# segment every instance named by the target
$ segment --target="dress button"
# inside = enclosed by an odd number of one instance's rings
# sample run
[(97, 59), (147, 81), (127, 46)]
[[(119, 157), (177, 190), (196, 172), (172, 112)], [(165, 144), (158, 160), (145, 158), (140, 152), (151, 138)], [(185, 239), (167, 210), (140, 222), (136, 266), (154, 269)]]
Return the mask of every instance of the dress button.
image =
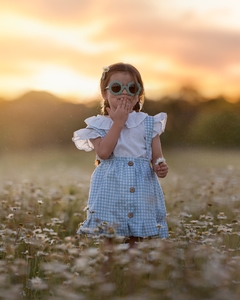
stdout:
[(133, 166), (133, 162), (131, 161), (129, 161), (128, 164), (129, 166)]
[(133, 213), (131, 212), (129, 212), (128, 215), (129, 218), (132, 218), (133, 217)]
[(135, 192), (135, 188), (133, 187), (131, 187), (130, 190), (131, 193), (134, 193)]

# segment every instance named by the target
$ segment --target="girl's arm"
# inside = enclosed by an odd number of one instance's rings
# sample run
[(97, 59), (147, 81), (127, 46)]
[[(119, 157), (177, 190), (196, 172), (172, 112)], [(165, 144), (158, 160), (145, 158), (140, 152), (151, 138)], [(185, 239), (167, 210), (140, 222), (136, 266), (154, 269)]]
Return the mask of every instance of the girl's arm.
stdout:
[(94, 147), (95, 151), (99, 158), (103, 159), (104, 160), (108, 158), (112, 153), (117, 143), (121, 131), (123, 127), (122, 125), (114, 122), (112, 126), (104, 138), (99, 137), (95, 139), (91, 139), (90, 141), (91, 141)]
[(163, 157), (161, 144), (160, 140), (159, 135), (156, 135), (152, 140), (152, 164), (153, 168), (156, 173), (158, 177), (162, 178), (166, 177), (166, 176), (168, 172), (168, 166), (165, 161), (164, 163), (163, 161), (160, 165), (156, 165), (156, 162), (158, 158), (162, 158)]
[(106, 108), (113, 122), (112, 126), (104, 138), (98, 137), (100, 138), (92, 139), (91, 141), (94, 147), (95, 151), (99, 158), (103, 159), (104, 160), (108, 158), (112, 153), (117, 143), (122, 129), (124, 125), (127, 120), (130, 110), (131, 112), (131, 107), (129, 103), (127, 101), (123, 100), (124, 101), (119, 101), (119, 103), (116, 109), (116, 110), (110, 108)]

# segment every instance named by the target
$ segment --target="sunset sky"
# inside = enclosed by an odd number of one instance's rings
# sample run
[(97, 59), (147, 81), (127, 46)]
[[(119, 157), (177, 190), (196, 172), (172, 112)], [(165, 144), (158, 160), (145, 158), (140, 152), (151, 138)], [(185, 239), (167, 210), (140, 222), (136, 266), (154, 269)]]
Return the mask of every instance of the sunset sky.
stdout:
[(145, 85), (146, 96), (150, 98), (158, 98), (164, 95), (176, 93), (181, 86), (193, 86), (202, 94), (207, 97), (214, 97), (221, 94), (233, 101), (240, 98), (240, 1), (234, 0), (100, 0), (0, 0), (0, 98), (13, 99), (30, 90), (44, 90), (66, 99), (82, 102), (99, 97), (99, 81), (103, 67), (116, 62), (122, 62), (131, 63), (139, 69)]

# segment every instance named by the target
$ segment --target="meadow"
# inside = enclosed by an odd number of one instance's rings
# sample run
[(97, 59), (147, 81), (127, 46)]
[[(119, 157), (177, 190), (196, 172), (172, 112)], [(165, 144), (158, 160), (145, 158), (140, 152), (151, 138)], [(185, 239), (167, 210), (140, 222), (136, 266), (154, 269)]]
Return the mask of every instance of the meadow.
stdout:
[(72, 300), (97, 299), (129, 300), (166, 299), (190, 300), (197, 299), (237, 300), (240, 296), (240, 164), (239, 150), (176, 149), (165, 149), (164, 153), (170, 168), (168, 176), (160, 181), (164, 192), (167, 207), (170, 236), (168, 240), (146, 239), (130, 249), (121, 237), (116, 236), (110, 246), (101, 238), (89, 239), (75, 234), (80, 223), (85, 219), (87, 198), (91, 173), (94, 169), (94, 154), (81, 152), (72, 147), (71, 149), (46, 149), (17, 153), (2, 153), (0, 159), (0, 299), (45, 299), (49, 300), (64, 299)]

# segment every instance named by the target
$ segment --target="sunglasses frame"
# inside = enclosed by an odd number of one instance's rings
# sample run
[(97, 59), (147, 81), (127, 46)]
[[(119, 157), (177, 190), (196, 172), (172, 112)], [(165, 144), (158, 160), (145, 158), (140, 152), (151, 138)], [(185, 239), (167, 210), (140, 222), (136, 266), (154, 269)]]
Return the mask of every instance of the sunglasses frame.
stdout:
[[(125, 86), (124, 84), (123, 86), (123, 83), (117, 80), (114, 81), (113, 81), (105, 88), (106, 89), (104, 90), (109, 89), (110, 93), (116, 96), (120, 95), (123, 91), (125, 88), (126, 90), (128, 94), (128, 95), (133, 96), (138, 95), (141, 91), (142, 88), (141, 87), (139, 83), (137, 83), (137, 85), (138, 89), (136, 93), (131, 93), (129, 89), (132, 84), (136, 84), (135, 83), (134, 81), (130, 82)], [(112, 86), (117, 83), (120, 85), (120, 90), (119, 92), (115, 92), (112, 90)]]

